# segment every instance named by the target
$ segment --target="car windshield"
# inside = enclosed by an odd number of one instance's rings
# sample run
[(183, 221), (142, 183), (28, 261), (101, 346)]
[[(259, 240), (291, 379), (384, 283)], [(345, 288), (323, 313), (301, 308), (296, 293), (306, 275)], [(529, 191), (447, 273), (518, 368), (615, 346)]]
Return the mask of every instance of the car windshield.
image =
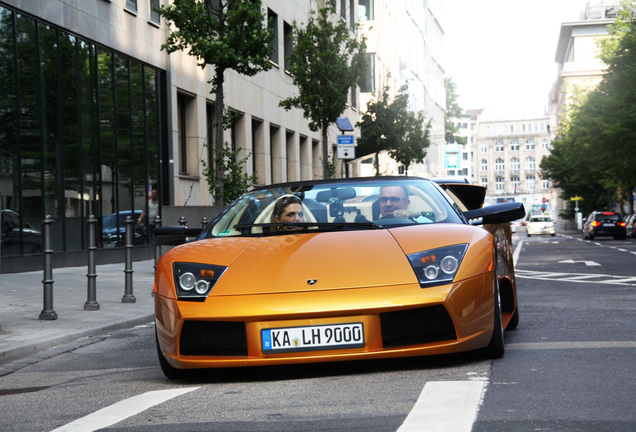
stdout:
[(605, 214), (601, 213), (602, 214), (597, 214), (595, 220), (600, 221), (613, 221), (617, 222), (620, 221), (620, 215), (616, 213)]
[(199, 238), (237, 236), (282, 234), (292, 232), (314, 232), (318, 230), (367, 229), (379, 229), (418, 224), (449, 223), (464, 223), (448, 196), (435, 184), (429, 180), (413, 178), (397, 179), (358, 179), (282, 184), (257, 189), (240, 197), (226, 208), (201, 234)]
[(530, 220), (530, 222), (551, 222), (551, 221), (550, 217), (546, 216), (542, 216), (538, 217), (532, 217)]

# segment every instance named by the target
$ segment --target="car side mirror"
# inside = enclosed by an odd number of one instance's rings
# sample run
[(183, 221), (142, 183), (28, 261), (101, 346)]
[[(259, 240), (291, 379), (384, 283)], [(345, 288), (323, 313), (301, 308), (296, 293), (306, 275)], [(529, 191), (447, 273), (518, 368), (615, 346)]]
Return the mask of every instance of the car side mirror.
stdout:
[(165, 245), (174, 246), (186, 243), (186, 242), (191, 241), (197, 238), (201, 232), (203, 228), (189, 228), (182, 226), (171, 226), (169, 227), (156, 227), (153, 232), (153, 243), (156, 245)]
[(462, 213), (467, 220), (481, 219), (481, 221), (470, 222), (473, 224), (498, 224), (513, 221), (525, 217), (526, 213), (523, 204), (519, 202), (515, 202), (511, 203), (504, 203), (491, 205), (477, 209), (469, 210)]

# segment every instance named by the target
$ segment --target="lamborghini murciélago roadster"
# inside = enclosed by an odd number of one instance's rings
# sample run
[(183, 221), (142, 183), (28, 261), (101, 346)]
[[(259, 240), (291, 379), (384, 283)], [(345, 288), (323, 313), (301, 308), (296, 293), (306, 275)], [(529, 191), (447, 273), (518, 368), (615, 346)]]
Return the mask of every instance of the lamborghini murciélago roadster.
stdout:
[(296, 182), (260, 187), (238, 198), (205, 228), (169, 227), (155, 228), (155, 243), (176, 246), (167, 251), (157, 263), (154, 289), (157, 348), (162, 371), (170, 378), (180, 377), (188, 369), (355, 360), (478, 351), (494, 359), (504, 354), (504, 330), (517, 327), (518, 316), (509, 222), (525, 216), (523, 205), (515, 202), (483, 207), (485, 191), (481, 186), (408, 177), (376, 177)]

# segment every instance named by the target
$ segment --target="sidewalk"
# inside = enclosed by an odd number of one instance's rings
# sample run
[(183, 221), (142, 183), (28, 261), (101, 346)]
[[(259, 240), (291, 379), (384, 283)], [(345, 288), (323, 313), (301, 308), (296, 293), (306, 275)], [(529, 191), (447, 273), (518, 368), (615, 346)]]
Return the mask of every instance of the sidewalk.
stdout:
[(88, 267), (72, 267), (53, 269), (53, 309), (57, 315), (57, 320), (40, 320), (39, 317), (44, 307), (43, 271), (8, 274), (0, 274), (0, 377), (8, 363), (38, 354), (50, 348), (73, 342), (81, 338), (153, 322), (154, 301), (152, 296), (154, 279), (154, 259), (132, 263), (133, 276), (132, 292), (136, 300), (136, 303), (121, 303), (125, 292), (125, 263), (97, 265), (96, 275), (96, 300), (99, 305), (99, 310), (84, 310), (84, 305), (87, 301)]

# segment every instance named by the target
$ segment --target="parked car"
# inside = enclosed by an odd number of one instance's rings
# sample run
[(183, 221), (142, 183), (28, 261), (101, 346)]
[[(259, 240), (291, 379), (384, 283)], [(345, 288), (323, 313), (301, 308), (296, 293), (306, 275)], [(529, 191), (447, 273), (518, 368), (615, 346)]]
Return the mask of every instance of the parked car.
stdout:
[(104, 248), (123, 246), (125, 245), (126, 220), (128, 216), (131, 216), (133, 221), (133, 244), (137, 245), (145, 243), (146, 236), (145, 226), (137, 226), (137, 221), (141, 215), (142, 210), (135, 210), (134, 213), (130, 210), (125, 210), (102, 217), (102, 240)]
[(514, 233), (522, 231), (522, 229), (526, 224), (525, 219), (521, 219), (510, 222), (511, 230)]
[(636, 214), (631, 214), (633, 215), (630, 215), (626, 222), (626, 236), (632, 238), (636, 238)]
[(22, 253), (27, 254), (40, 253), (42, 250), (42, 232), (26, 221), (22, 219), (22, 226), (20, 223), (20, 218), (19, 214), (9, 209), (2, 209), (0, 215), (1, 235), (1, 250), (2, 255), (18, 255)]
[(618, 213), (610, 211), (594, 211), (584, 220), (583, 231), (583, 238), (591, 240), (599, 236), (610, 236), (616, 239), (626, 239), (626, 224)]
[(542, 215), (534, 215), (529, 218), (526, 223), (526, 229), (528, 238), (533, 235), (548, 234), (555, 237), (555, 224), (553, 220), (548, 216)]
[(157, 263), (154, 291), (157, 352), (163, 373), (170, 378), (181, 377), (192, 369), (389, 358), (480, 350), (490, 358), (499, 358), (504, 353), (504, 330), (515, 328), (519, 320), (509, 222), (525, 215), (522, 203), (506, 203), (482, 207), (485, 188), (468, 184), (437, 184), (427, 179), (407, 177), (373, 177), (284, 183), (260, 187), (238, 198), (204, 229), (181, 227), (154, 228), (155, 244), (177, 245), (165, 253)]

